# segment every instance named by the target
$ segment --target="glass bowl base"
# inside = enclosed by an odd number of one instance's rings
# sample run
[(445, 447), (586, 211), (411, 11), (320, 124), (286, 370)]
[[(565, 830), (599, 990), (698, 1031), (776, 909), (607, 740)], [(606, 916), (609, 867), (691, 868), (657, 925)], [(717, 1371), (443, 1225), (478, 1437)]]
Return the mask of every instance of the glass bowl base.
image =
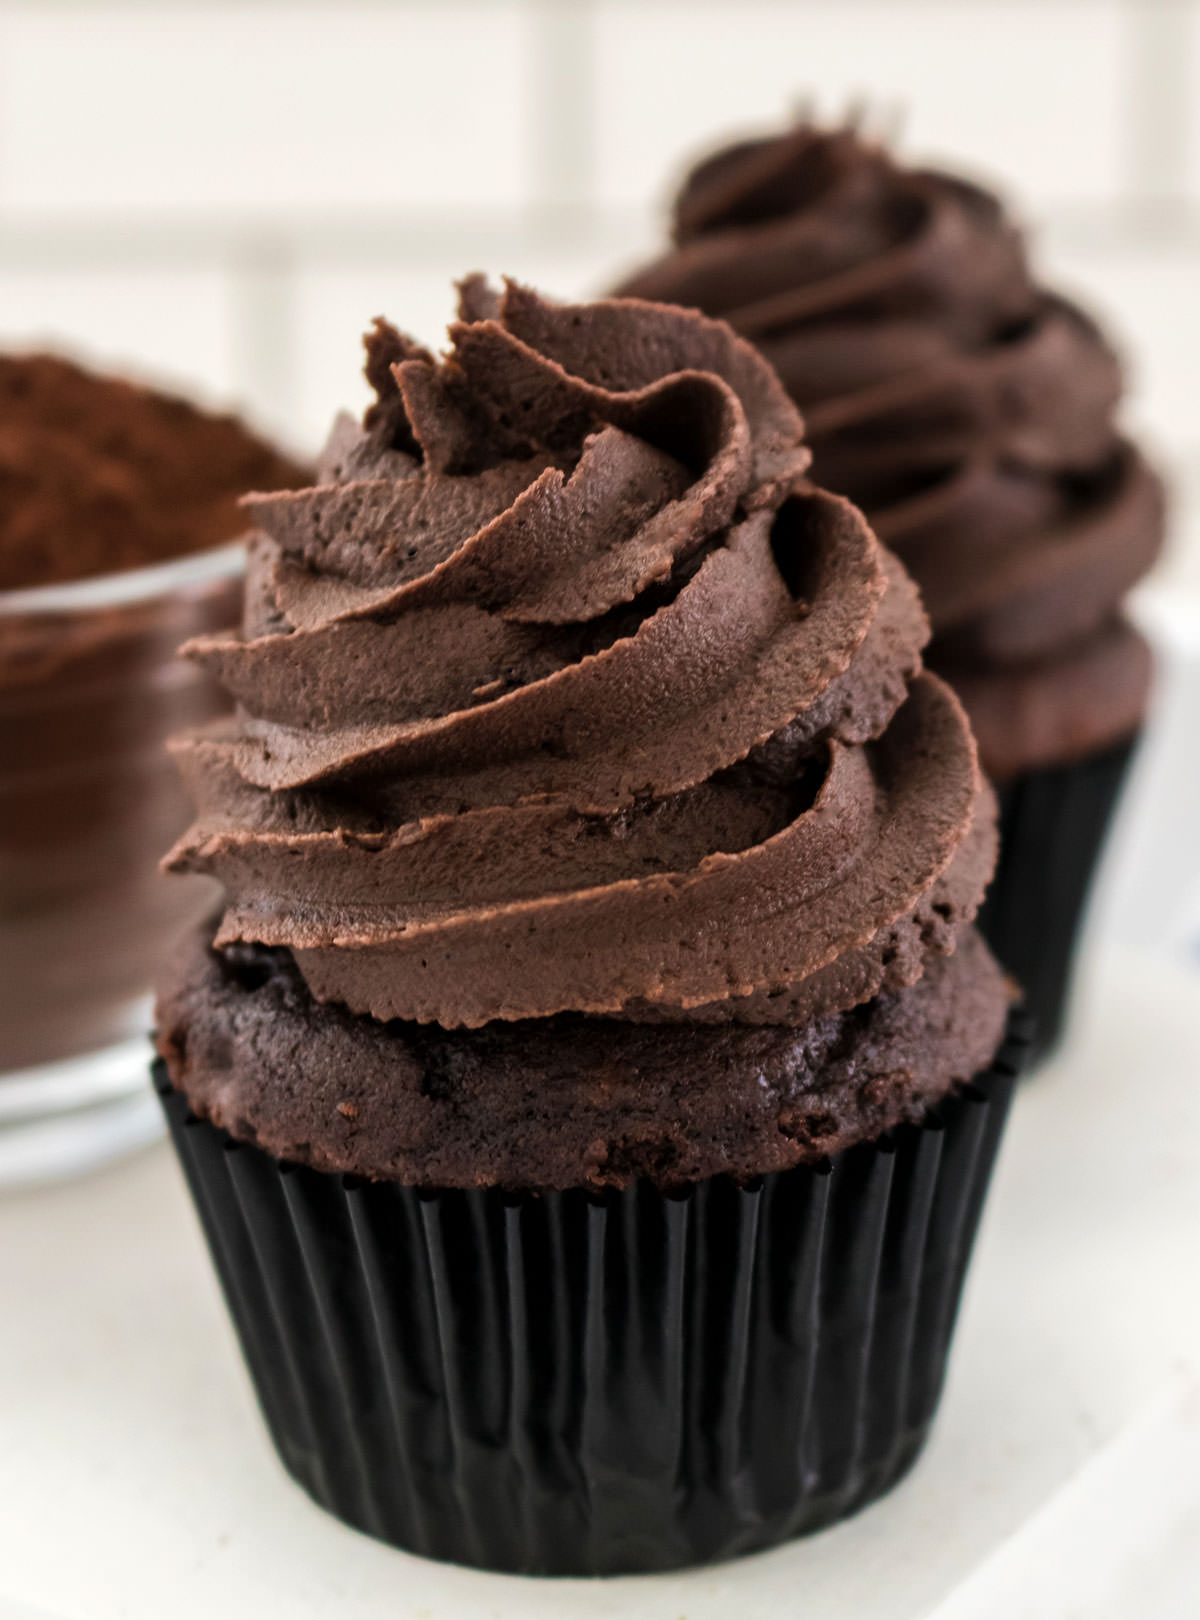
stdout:
[(0, 1075), (0, 1190), (48, 1182), (86, 1173), (150, 1143), (163, 1134), (161, 1112), (149, 1078), (149, 1043), (144, 1033), (96, 1052)]

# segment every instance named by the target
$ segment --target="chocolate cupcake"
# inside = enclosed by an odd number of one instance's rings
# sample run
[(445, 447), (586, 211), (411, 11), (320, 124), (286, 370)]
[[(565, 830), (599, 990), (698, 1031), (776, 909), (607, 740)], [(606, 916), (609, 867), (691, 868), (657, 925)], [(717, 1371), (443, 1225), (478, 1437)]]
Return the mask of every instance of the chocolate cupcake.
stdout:
[(375, 405), (334, 428), (317, 489), (251, 500), (257, 530), (242, 632), (195, 641), (189, 652), (238, 699), (237, 716), (178, 742), (198, 818), (167, 864), (221, 880), (224, 911), (189, 940), (163, 979), (158, 1008), (159, 1083), (271, 1431), (286, 1465), (317, 1500), (373, 1534), (432, 1556), (503, 1569), (561, 1573), (659, 1569), (736, 1554), (830, 1522), (886, 1489), (913, 1461), (936, 1407), (953, 1315), (1014, 1071), (1003, 978), (971, 924), (995, 856), (994, 807), (958, 700), (919, 660), (928, 627), (911, 582), (850, 504), (809, 484), (800, 418), (762, 359), (719, 321), (628, 300), (560, 308), (511, 283), (500, 296), (472, 277), (441, 362), (380, 321), (366, 341)]
[(624, 283), (624, 293), (700, 308), (725, 320), (761, 348), (804, 413), (815, 478), (861, 505), (881, 539), (895, 548), (919, 584), (934, 630), (927, 662), (951, 682), (967, 709), (1001, 805), (1001, 864), (980, 926), (1023, 988), (1044, 1049), (1058, 1039), (1077, 928), (1089, 881), (1146, 706), (1151, 672), (1150, 649), (1122, 615), (1122, 599), (1159, 553), (1165, 516), (1161, 482), (1113, 420), (1122, 387), (1117, 358), (1089, 316), (1035, 280), (1020, 236), (993, 196), (956, 176), (904, 167), (853, 129), (823, 130), (804, 124), (781, 136), (733, 145), (698, 165), (675, 204), (675, 249)]

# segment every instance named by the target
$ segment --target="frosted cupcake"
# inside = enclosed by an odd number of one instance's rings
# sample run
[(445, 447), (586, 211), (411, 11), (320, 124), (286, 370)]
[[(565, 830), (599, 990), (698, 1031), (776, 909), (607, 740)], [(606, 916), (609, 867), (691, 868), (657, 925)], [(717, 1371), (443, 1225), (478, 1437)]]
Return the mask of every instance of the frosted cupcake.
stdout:
[(500, 296), (472, 278), (441, 362), (379, 322), (366, 341), (376, 404), (335, 427), (317, 489), (252, 501), (258, 531), (242, 632), (193, 642), (191, 653), (237, 697), (238, 715), (177, 745), (198, 815), (169, 865), (220, 879), (226, 905), (170, 965), (159, 999), (160, 1085), (270, 1425), (285, 1464), (317, 1499), (371, 1533), (429, 1555), (505, 1569), (561, 1573), (656, 1569), (731, 1555), (831, 1522), (889, 1487), (915, 1457), (935, 1409), (955, 1307), (1012, 1076), (1004, 982), (971, 924), (994, 858), (994, 810), (958, 700), (920, 665), (927, 625), (912, 585), (854, 508), (808, 483), (800, 419), (767, 365), (719, 321), (629, 301), (560, 308), (513, 284)]

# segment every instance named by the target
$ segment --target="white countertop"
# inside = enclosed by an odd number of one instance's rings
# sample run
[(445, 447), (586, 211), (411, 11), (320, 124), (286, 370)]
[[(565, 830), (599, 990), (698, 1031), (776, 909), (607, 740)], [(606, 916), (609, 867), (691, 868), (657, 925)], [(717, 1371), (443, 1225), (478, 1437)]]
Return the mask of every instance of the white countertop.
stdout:
[(908, 1481), (856, 1520), (814, 1538), (739, 1563), (683, 1575), (588, 1583), (534, 1582), (445, 1568), (376, 1545), (312, 1506), (274, 1460), (180, 1178), (165, 1145), (72, 1186), (9, 1195), (0, 1210), (0, 1620), (211, 1620), (215, 1615), (370, 1620), (512, 1620), (551, 1615), (675, 1620), (801, 1610), (808, 1620), (910, 1620), (1085, 1614), (1091, 1619), (1133, 1615), (1158, 1620), (1194, 1615), (1200, 1583), (1200, 1094), (1195, 1035), (1200, 979), (1165, 956), (1109, 950), (1090, 966), (1071, 1060), (1048, 1069), (1020, 1091), (977, 1253), (942, 1414), (929, 1449)]

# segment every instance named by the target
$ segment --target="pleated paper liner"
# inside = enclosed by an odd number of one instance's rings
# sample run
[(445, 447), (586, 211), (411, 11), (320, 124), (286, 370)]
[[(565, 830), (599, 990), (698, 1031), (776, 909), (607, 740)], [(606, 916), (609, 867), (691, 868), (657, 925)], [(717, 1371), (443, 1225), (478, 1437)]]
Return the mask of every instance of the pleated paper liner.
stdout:
[(996, 873), (977, 921), (980, 930), (1000, 962), (1022, 988), (1034, 1031), (1031, 1064), (1049, 1055), (1061, 1038), (1070, 994), (1072, 972), (1090, 885), (1137, 742), (1136, 737), (1082, 761), (1028, 773), (999, 788), (1000, 854)]
[(913, 1463), (934, 1414), (968, 1258), (1025, 1040), (1013, 1027), (991, 1070), (915, 1125), (818, 1165), (768, 1175), (749, 1188), (717, 1176), (673, 1197), (644, 1182), (601, 1198), (582, 1191), (512, 1198), (494, 1190), (424, 1192), (286, 1165), (195, 1118), (158, 1064), (155, 1077), (273, 1439), (286, 1466), (317, 1502), (365, 1532), (425, 1556), (506, 1571), (574, 1575), (660, 1570), (734, 1556), (828, 1525), (886, 1491)]

